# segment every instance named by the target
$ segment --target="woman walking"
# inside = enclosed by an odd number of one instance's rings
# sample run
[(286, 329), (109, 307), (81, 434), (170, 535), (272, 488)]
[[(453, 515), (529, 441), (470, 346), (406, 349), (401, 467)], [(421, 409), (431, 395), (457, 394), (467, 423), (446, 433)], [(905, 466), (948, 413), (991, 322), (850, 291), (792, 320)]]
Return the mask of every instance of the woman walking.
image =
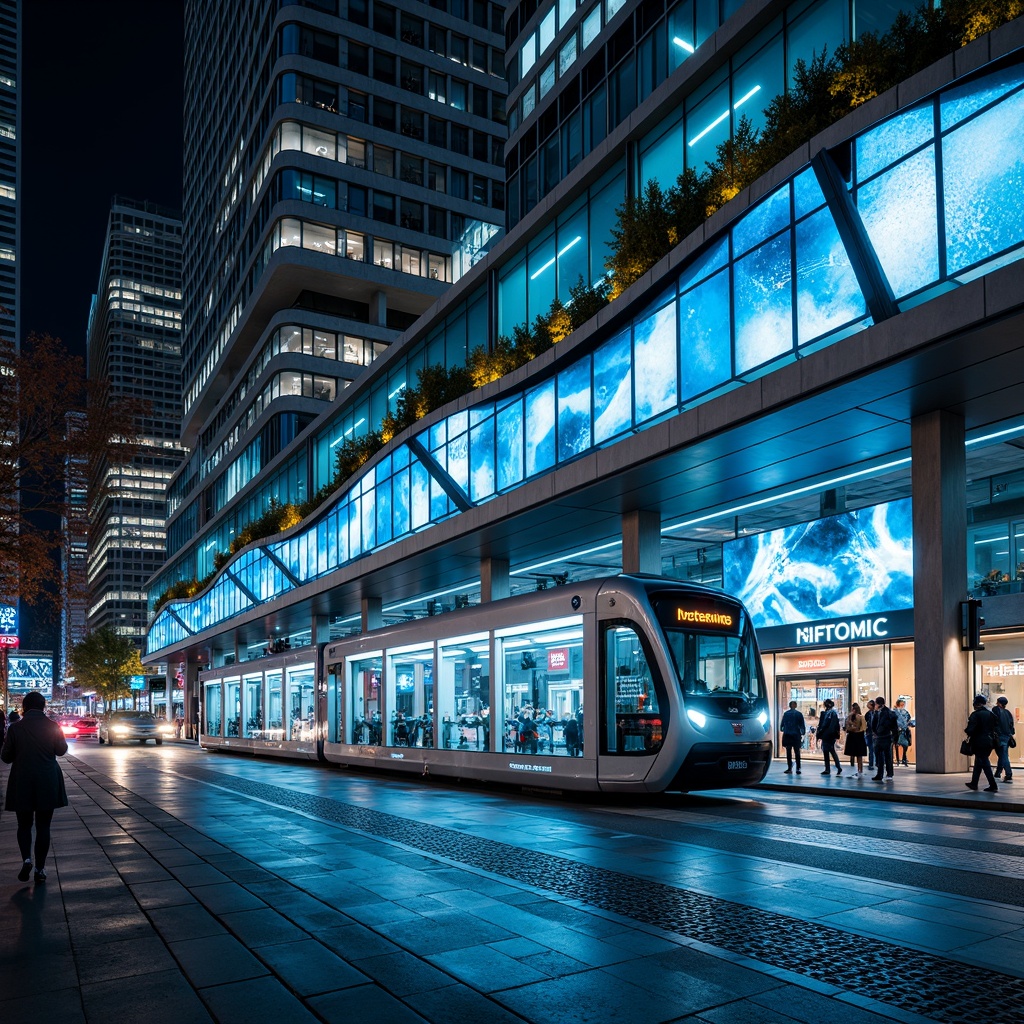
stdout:
[(33, 870), (32, 851), (32, 828), (35, 823), (35, 883), (40, 884), (46, 881), (45, 864), (50, 845), (50, 826), (54, 809), (68, 805), (63, 776), (56, 758), (66, 753), (68, 746), (60, 727), (44, 715), (45, 699), (41, 693), (34, 691), (26, 695), (22, 703), (24, 717), (9, 728), (0, 751), (0, 760), (11, 765), (7, 790), (5, 808), (16, 813), (18, 825), (17, 838), (23, 862), (18, 879), (26, 882)]
[(845, 722), (846, 739), (844, 749), (844, 753), (849, 757), (851, 770), (856, 765), (855, 777), (863, 777), (863, 758), (867, 754), (866, 733), (866, 721), (858, 703), (853, 703)]

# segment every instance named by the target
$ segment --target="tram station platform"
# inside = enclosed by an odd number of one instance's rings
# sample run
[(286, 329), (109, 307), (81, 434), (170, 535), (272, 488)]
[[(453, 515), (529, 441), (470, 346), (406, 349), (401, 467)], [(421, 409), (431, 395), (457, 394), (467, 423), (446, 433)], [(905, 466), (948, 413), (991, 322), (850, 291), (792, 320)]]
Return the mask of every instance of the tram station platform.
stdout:
[[(972, 980), (994, 949), (1001, 958), (1010, 996), (1024, 1004), (1024, 960), (1007, 952), (1024, 943), (1024, 871), (1013, 892), (1019, 906), (983, 905), (965, 925), (988, 876), (948, 896), (898, 888), (872, 871), (827, 907), (829, 912), (872, 914), (882, 898), (917, 907), (887, 944), (874, 940), (875, 918), (867, 919), (840, 952), (844, 971), (860, 972), (858, 955), (877, 964), (851, 989), (829, 964), (818, 919), (806, 919), (809, 886), (820, 892), (837, 869), (817, 845), (804, 844), (801, 855), (827, 866), (796, 869), (724, 851), (736, 843), (748, 850), (745, 823), (710, 864), (708, 848), (620, 832), (600, 804), (563, 806), (550, 797), (531, 811), (489, 790), (416, 786), (417, 812), (406, 815), (410, 784), (305, 765), (225, 757), (183, 743), (157, 748), (75, 748), (62, 762), (72, 805), (55, 814), (53, 848), (46, 885), (19, 882), (14, 816), (4, 813), (0, 828), (0, 1012), (6, 1024), (52, 1019), (68, 1024), (144, 1019), (150, 1024), (297, 1024), (371, 1019), (380, 1024), (607, 1024), (815, 1024), (825, 1018), (851, 1024), (921, 1024), (962, 1019), (937, 1010), (961, 992), (973, 999)], [(929, 992), (914, 1006), (890, 1004), (889, 966), (895, 978), (948, 979), (948, 992)], [(819, 808), (830, 779), (805, 774), (792, 792), (808, 808)], [(944, 944), (966, 937), (978, 945), (955, 965)], [(660, 829), (665, 814), (655, 807), (635, 816), (636, 828)], [(978, 861), (971, 851), (950, 848), (943, 871)], [(904, 769), (889, 798), (910, 791), (913, 773)], [(717, 803), (750, 804), (754, 789)], [(777, 765), (769, 777), (773, 790), (788, 779)], [(903, 858), (893, 855), (890, 871), (902, 871)]]
[[(873, 771), (866, 771), (859, 779), (844, 763), (842, 775), (836, 775), (834, 768), (830, 776), (823, 776), (823, 757), (819, 753), (803, 757), (801, 774), (785, 774), (786, 762), (781, 759), (774, 760), (761, 786), (777, 791), (801, 793), (851, 799), (858, 799), (965, 808), (976, 808), (1024, 813), (1024, 771), (1015, 775), (1013, 783), (1007, 786), (997, 779), (997, 793), (969, 790), (965, 784), (972, 778), (969, 769), (961, 773), (936, 775), (916, 772), (915, 767), (894, 767), (893, 780), (879, 783), (872, 780)], [(987, 785), (983, 775), (980, 787)]]

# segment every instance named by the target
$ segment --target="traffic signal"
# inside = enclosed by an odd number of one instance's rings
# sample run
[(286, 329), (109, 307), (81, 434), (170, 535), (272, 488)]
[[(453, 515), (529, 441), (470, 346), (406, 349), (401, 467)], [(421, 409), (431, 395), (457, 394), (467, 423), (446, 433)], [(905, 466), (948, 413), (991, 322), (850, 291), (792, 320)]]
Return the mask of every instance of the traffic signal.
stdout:
[(981, 639), (981, 630), (985, 624), (985, 620), (981, 613), (982, 601), (977, 599), (970, 599), (961, 603), (962, 621), (961, 649), (977, 651), (984, 650), (984, 644)]

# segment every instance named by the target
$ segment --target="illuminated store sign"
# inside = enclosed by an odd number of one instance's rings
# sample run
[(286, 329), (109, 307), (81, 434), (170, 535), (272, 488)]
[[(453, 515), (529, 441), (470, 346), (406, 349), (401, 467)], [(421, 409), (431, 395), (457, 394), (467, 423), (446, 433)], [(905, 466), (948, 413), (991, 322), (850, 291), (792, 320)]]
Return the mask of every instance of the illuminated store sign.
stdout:
[[(850, 617), (809, 624), (799, 624), (757, 629), (758, 644), (764, 649), (813, 648), (839, 645), (852, 646), (913, 638), (913, 610), (901, 610), (882, 615)], [(831, 663), (814, 666), (809, 663), (819, 659), (801, 658), (799, 671), (822, 671), (836, 668)]]
[(568, 671), (569, 665), (569, 648), (562, 647), (548, 650), (548, 672), (563, 672)]
[(18, 612), (15, 606), (0, 604), (0, 634), (17, 634), (18, 630)]

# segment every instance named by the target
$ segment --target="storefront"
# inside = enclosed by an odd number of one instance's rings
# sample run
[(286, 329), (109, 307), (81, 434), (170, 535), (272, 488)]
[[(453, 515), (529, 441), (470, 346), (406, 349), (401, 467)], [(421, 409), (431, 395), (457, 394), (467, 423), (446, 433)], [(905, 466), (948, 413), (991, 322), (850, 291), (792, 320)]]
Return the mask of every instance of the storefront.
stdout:
[[(1024, 715), (1024, 633), (1000, 636), (984, 636), (985, 649), (974, 652), (974, 674), (975, 692), (986, 694), (992, 707), (999, 697), (1007, 697), (1007, 708), (1014, 717), (1016, 746), (1009, 750), (1009, 757), (1016, 770), (1024, 768), (1024, 727), (1021, 720)], [(994, 754), (992, 760), (994, 765), (996, 759)]]

